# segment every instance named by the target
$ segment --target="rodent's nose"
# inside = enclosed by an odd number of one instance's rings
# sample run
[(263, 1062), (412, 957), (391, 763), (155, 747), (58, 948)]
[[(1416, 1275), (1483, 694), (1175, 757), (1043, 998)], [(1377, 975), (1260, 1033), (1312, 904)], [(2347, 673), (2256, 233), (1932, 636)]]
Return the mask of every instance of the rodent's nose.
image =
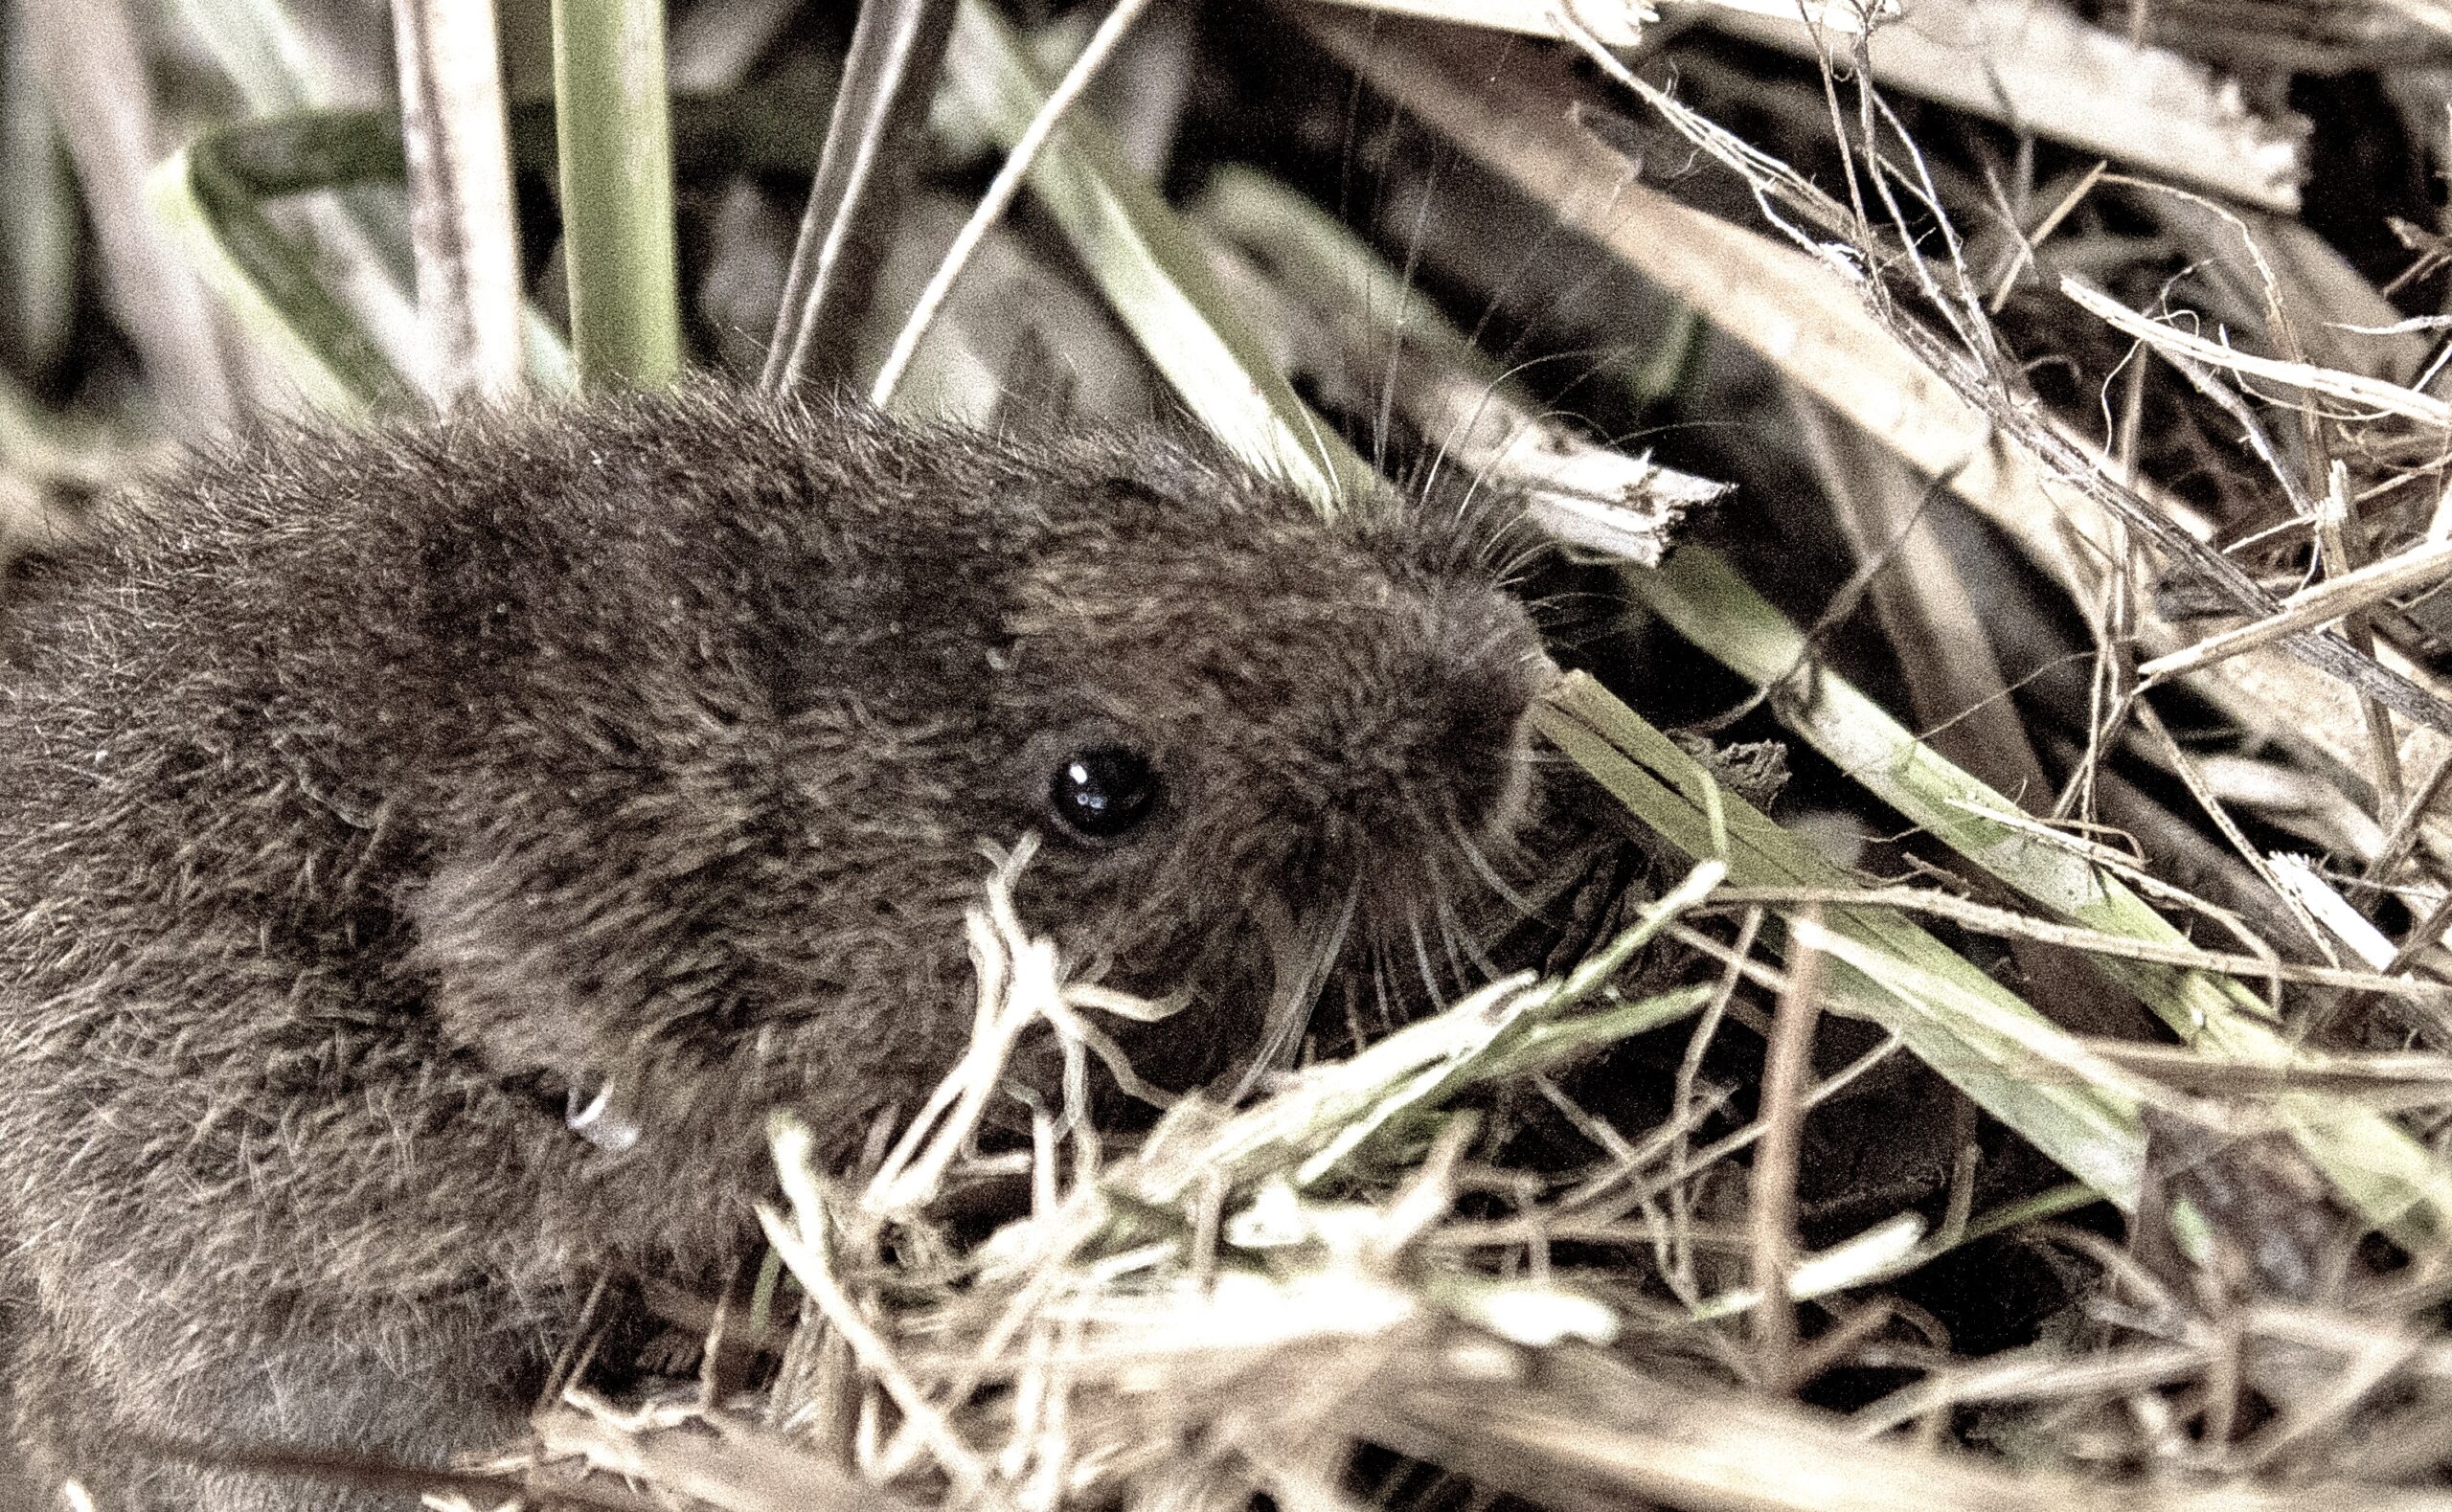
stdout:
[(1510, 599), (1442, 615), (1437, 637), (1442, 677), (1429, 687), (1441, 711), (1427, 726), (1432, 749), (1418, 753), (1417, 770), (1447, 774), (1452, 812), (1467, 833), (1481, 839), (1509, 835), (1522, 817), (1530, 786), (1529, 717), (1531, 706), (1556, 672), (1521, 608)]

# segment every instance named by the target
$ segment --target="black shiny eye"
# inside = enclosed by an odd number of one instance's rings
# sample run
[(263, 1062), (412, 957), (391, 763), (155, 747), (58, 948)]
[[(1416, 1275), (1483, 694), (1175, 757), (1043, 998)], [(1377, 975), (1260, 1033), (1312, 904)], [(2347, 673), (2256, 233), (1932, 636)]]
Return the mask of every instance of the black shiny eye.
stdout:
[(1093, 841), (1111, 841), (1124, 836), (1142, 823), (1155, 806), (1159, 783), (1147, 758), (1128, 747), (1109, 744), (1084, 748), (1063, 757), (1055, 770), (1048, 794), (1050, 806), (1057, 823), (1076, 837)]

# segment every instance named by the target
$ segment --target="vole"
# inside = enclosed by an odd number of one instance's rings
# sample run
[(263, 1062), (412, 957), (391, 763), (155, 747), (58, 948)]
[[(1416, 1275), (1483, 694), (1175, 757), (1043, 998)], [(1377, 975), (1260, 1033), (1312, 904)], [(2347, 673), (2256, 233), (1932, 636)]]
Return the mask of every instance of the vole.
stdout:
[[(1527, 711), (1548, 666), (1531, 620), (1499, 579), (1511, 531), (1503, 508), (1355, 502), (1335, 519), (1205, 443), (1138, 430), (1058, 430), (1019, 440), (704, 387), (371, 429), (274, 431), (197, 463), (109, 509), (89, 539), (22, 565), (0, 606), (0, 1174), (17, 1429), (43, 1477), (79, 1478), (104, 1508), (231, 1511), (360, 1503), (329, 1487), (148, 1458), (134, 1441), (283, 1446), (432, 1462), (511, 1436), (597, 1275), (710, 1276), (749, 1250), (771, 1177), (766, 1110), (793, 1109), (846, 1161), (881, 1113), (912, 1110), (947, 1069), (967, 1031), (971, 984), (960, 925), (1000, 851), (1039, 837), (1017, 891), (1025, 922), (1127, 991), (1191, 990), (1196, 1004), (1142, 1043), (1181, 1083), (1243, 1052), (1234, 1004), (1267, 997), (1272, 958), (1419, 925), (1506, 844), (1528, 805)], [(633, 1128), (587, 1129), (611, 1083)]]

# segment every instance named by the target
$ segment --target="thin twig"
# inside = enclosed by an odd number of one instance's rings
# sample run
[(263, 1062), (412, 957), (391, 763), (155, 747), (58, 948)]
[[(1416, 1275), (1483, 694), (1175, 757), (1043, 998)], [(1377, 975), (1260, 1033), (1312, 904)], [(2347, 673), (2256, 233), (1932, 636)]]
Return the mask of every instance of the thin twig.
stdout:
[(2304, 590), (2283, 600), (2281, 612), (2143, 664), (2139, 669), (2144, 678), (2158, 679), (2199, 668), (2338, 619), (2391, 597), (2452, 577), (2452, 541), (2421, 545)]
[(1788, 982), (1777, 1004), (1760, 1095), (1762, 1135), (1753, 1161), (1750, 1217), (1753, 1284), (1760, 1298), (1755, 1314), (1754, 1334), (1760, 1378), (1766, 1390), (1782, 1394), (1792, 1388), (1798, 1336), (1794, 1304), (1789, 1289), (1797, 1247), (1795, 1225), (1805, 1090), (1810, 1077), (1814, 1027), (1819, 1014), (1824, 957), (1817, 944), (1819, 914), (1810, 904), (1793, 925)]
[(1926, 889), (1900, 887), (1866, 889), (1766, 888), (1726, 888), (1704, 908), (1822, 905), (1845, 908), (1867, 906), (1927, 914), (1980, 931), (2106, 956), (2267, 982), (2322, 985), (2428, 999), (2452, 999), (2452, 984), (2398, 978), (2388, 974), (2287, 962), (2278, 958), (2208, 951), (2190, 945), (2162, 942), (2061, 924)]
[(872, 386), (870, 400), (881, 408), (889, 404), (926, 332), (979, 245), (1010, 207), (1045, 144), (1151, 0), (1119, 0), (1026, 128), (920, 294)]

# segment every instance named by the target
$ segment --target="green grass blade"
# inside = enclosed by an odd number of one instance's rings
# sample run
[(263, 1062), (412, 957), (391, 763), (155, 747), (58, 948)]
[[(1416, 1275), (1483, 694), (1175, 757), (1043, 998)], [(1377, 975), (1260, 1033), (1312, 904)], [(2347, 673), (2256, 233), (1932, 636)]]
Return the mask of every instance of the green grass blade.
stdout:
[[(1985, 814), (2019, 815), (2019, 806), (1936, 754), (1854, 687), (1817, 665), (1805, 679), (1774, 696), (1774, 707), (1788, 726), (1885, 801), (1964, 857), (2038, 904), (2091, 929), (2149, 942), (2185, 943), (2184, 937), (2123, 883), (2080, 857)], [(2388, 1117), (2348, 1097), (2305, 1092), (2279, 1100), (2275, 1112), (2373, 1224), (2405, 1229), (2424, 1213), (2439, 1230), (2452, 1220), (2452, 1173)], [(1624, 574), (1634, 597), (1691, 642), (1760, 687), (1807, 664), (1808, 650), (1798, 629), (1709, 550), (1689, 546), (1658, 571)], [(2100, 955), (2095, 964), (2134, 993), (2185, 1042), (2215, 1054), (2264, 1064), (2288, 1064), (2295, 1054), (2256, 994), (2236, 979)]]
[(669, 382), (682, 368), (677, 282), (670, 105), (666, 86), (663, 0), (554, 0), (552, 12), (560, 184), (574, 347), (581, 382), (588, 385)]
[[(1897, 1032), (1909, 1049), (2076, 1176), (2123, 1207), (2134, 1207), (2143, 1171), (2145, 1141), (2136, 1110), (2141, 1101), (2160, 1095), (2152, 1085), (2098, 1056), (1925, 931), (1880, 910), (1831, 909), (1824, 919), (1821, 945), (1833, 959), (1828, 980), (1832, 1005)], [(1743, 800), (1722, 790), (1693, 758), (1585, 675), (1574, 673), (1535, 711), (1541, 733), (1663, 837), (1698, 859), (1711, 858), (1724, 843), (1730, 881), (1738, 886), (1853, 887), (1850, 878)]]
[(309, 405), (342, 411), (402, 400), (410, 391), (401, 374), (354, 315), (334, 297), (306, 255), (265, 217), (254, 193), (222, 154), (225, 136), (213, 132), (161, 162), (148, 183), (154, 210), (182, 244), (197, 274), (262, 347), (283, 359), (286, 376)]
[[(210, 287), (293, 364), (292, 376), (310, 402), (342, 409), (397, 398), (408, 391), (398, 369), (330, 289), (311, 257), (261, 214), (261, 203), (295, 195), (402, 181), (405, 172), (399, 120), (385, 111), (309, 111), (230, 125), (207, 133), (158, 171), (153, 188)], [(674, 109), (682, 163), (715, 169), (783, 171), (804, 166), (815, 141), (806, 124), (824, 102), (798, 89), (749, 99), (727, 96), (679, 102)], [(548, 391), (567, 390), (577, 383), (570, 349), (532, 304), (523, 314), (529, 381)], [(521, 168), (549, 172), (556, 162), (553, 106), (537, 101), (511, 111), (512, 146)]]
[[(1285, 477), (1327, 508), (1382, 486), (1366, 463), (1313, 417), (1234, 313), (1201, 258), (1197, 241), (1152, 188), (1126, 166), (1110, 135), (1097, 122), (1076, 113), (1049, 139), (1028, 179), (1033, 193), (1057, 224), (1127, 328), (1173, 388), (1228, 447), (1260, 468)], [(965, 0), (947, 49), (944, 104), (959, 128), (989, 137), (1010, 149), (1046, 102), (1047, 90), (1008, 24), (975, 0)]]

